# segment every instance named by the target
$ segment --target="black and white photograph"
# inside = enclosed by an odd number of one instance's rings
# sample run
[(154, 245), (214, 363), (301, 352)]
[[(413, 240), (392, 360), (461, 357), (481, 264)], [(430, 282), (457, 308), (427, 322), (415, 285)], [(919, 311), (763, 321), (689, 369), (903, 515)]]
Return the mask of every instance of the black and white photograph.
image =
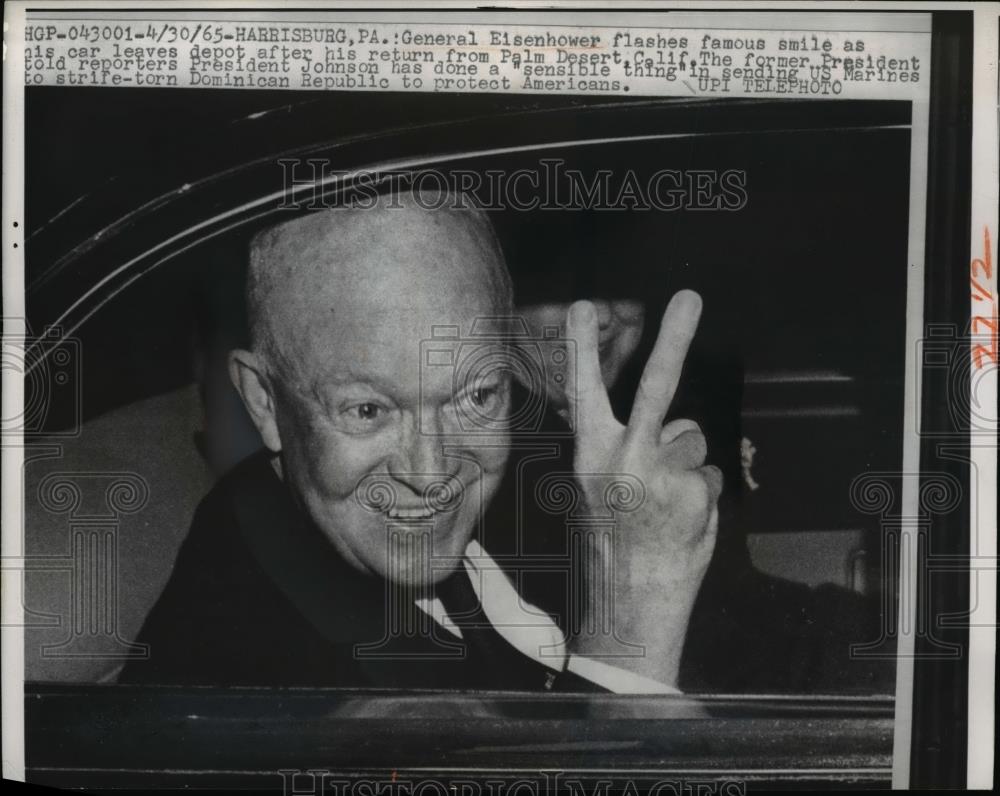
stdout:
[[(990, 787), (993, 765), (971, 762), (985, 731), (971, 704), (992, 698), (996, 536), (996, 201), (996, 156), (973, 162), (973, 54), (982, 14), (913, 8), (904, 13), (605, 10), (344, 9), (73, 7), (19, 7), (18, 135), (7, 118), (11, 77), (5, 64), (5, 144), (22, 146), (15, 174), (4, 165), (4, 429), (4, 539), (4, 777), (16, 747), (24, 782), (82, 790), (242, 789), (297, 793), (738, 793), (767, 788)], [(16, 215), (8, 213), (10, 179), (22, 180)]]

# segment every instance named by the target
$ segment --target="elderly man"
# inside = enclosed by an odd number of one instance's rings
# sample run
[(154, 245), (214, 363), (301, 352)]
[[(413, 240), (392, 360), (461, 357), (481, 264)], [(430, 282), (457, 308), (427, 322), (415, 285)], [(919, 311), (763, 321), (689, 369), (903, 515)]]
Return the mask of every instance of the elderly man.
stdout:
[[(597, 313), (590, 302), (577, 302), (569, 310), (565, 334), (576, 343), (576, 355), (568, 357), (565, 385), (574, 421), (573, 462), (580, 498), (588, 515), (609, 518), (602, 533), (582, 537), (573, 627), (568, 633), (518, 594), (518, 582), (490, 556), (482, 526), (517, 446), (511, 435), (512, 383), (502, 368), (486, 369), (467, 381), (455, 377), (468, 346), (454, 346), (455, 367), (423, 368), (421, 342), (445, 325), (467, 340), (477, 320), (511, 314), (511, 283), (491, 225), (468, 201), (441, 202), (410, 193), (370, 210), (330, 210), (278, 224), (252, 239), (247, 295), (252, 345), (230, 353), (230, 375), (267, 449), (237, 467), (202, 501), (169, 583), (139, 637), (150, 646), (150, 658), (127, 666), (121, 680), (171, 683), (569, 689), (663, 692), (675, 687), (690, 613), (713, 549), (721, 475), (704, 463), (706, 446), (696, 423), (665, 419), (701, 309), (697, 294), (681, 291), (668, 306), (627, 426), (614, 419), (602, 377)], [(616, 512), (613, 497), (616, 478), (634, 486), (629, 510)]]

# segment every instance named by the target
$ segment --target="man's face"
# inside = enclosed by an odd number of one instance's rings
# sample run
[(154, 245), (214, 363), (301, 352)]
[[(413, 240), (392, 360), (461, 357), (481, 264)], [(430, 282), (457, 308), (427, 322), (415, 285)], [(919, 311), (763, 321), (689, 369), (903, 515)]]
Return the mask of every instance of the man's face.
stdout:
[[(486, 436), (466, 420), (484, 416), (497, 418), (500, 427), (509, 410), (509, 381), (500, 372), (484, 373), (472, 383), (456, 383), (456, 367), (429, 367), (421, 361), (421, 341), (431, 338), (434, 326), (456, 326), (464, 338), (477, 317), (496, 315), (496, 304), (488, 283), (483, 253), (470, 231), (401, 212), (391, 234), (363, 236), (364, 242), (338, 239), (308, 251), (303, 268), (315, 268), (322, 279), (306, 278), (307, 294), (284, 306), (290, 332), (282, 341), (283, 378), (272, 378), (283, 476), (309, 517), (347, 561), (359, 569), (406, 584), (438, 582), (458, 563), (502, 477), (510, 441), (503, 430)], [(323, 268), (323, 258), (339, 262), (336, 268)]]

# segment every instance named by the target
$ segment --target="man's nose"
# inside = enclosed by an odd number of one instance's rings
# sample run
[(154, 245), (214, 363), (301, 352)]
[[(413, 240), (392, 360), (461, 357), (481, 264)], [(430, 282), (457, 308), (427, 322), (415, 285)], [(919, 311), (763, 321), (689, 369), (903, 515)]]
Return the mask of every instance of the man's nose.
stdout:
[(390, 459), (389, 466), (390, 475), (420, 495), (441, 482), (442, 476), (451, 476), (456, 474), (458, 460), (444, 455), (444, 437), (433, 428), (422, 428), (415, 422), (404, 432), (397, 454)]

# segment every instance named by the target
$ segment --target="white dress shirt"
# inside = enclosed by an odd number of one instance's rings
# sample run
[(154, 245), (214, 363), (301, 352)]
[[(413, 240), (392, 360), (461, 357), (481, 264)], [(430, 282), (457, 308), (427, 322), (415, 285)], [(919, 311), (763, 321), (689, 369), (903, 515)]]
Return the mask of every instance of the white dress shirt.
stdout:
[[(612, 665), (580, 655), (568, 655), (565, 636), (547, 613), (525, 601), (499, 566), (475, 539), (467, 545), (463, 563), (485, 614), (495, 630), (518, 651), (557, 672), (568, 670), (614, 693), (625, 694), (680, 694), (676, 688)], [(415, 604), (446, 630), (458, 637), (462, 636), (460, 628), (451, 620), (439, 598), (420, 598)]]

